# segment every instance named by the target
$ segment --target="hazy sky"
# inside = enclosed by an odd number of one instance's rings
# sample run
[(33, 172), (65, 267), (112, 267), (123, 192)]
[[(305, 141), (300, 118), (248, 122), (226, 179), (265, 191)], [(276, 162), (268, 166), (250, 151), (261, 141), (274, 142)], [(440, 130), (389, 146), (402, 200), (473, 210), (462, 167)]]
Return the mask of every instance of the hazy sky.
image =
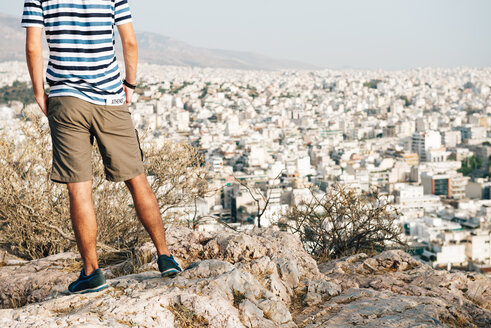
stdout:
[[(460, 66), (491, 67), (491, 0), (243, 0), (181, 0), (177, 1), (159, 0), (128, 0), (134, 16), (134, 25), (137, 30), (156, 32), (202, 47), (250, 51), (279, 58), (292, 59), (330, 68), (340, 68), (401, 69), (425, 66), (450, 67)], [(2, 0), (0, 11), (20, 16), (23, 0)]]

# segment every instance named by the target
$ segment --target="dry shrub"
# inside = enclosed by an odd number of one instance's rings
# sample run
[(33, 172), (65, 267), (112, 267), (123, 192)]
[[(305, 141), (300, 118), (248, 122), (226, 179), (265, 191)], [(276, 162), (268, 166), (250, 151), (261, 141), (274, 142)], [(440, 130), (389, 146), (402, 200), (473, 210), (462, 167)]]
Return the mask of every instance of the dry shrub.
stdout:
[(281, 224), (286, 226), (294, 233), (298, 233), (304, 245), (305, 249), (320, 262), (360, 253), (370, 254), (391, 247), (400, 247), (405, 245), (402, 239), (401, 228), (397, 222), (399, 215), (398, 211), (389, 204), (388, 200), (374, 189), (368, 194), (361, 194), (347, 187), (337, 185), (320, 196), (311, 188), (311, 200), (291, 207)]
[[(145, 150), (146, 167), (150, 176), (150, 184), (154, 192), (160, 206), (161, 216), (167, 220), (173, 220), (179, 217), (179, 214), (188, 214), (190, 205), (192, 206), (197, 198), (202, 197), (213, 191), (208, 189), (209, 172), (208, 167), (204, 162), (203, 156), (198, 153), (197, 150), (190, 145), (185, 143), (166, 143), (162, 148), (152, 143)], [(186, 209), (183, 205), (188, 205)]]
[(20, 256), (30, 259), (37, 258), (64, 251), (71, 247), (71, 241), (68, 198), (64, 189), (59, 185), (49, 182), (49, 172), (51, 165), (51, 159), (49, 155), (51, 147), (47, 125), (40, 122), (38, 118), (34, 117), (21, 126), (21, 132), (25, 137), (24, 141), (15, 144), (14, 140), (4, 136), (0, 138), (0, 243), (9, 250)]
[[(19, 256), (29, 259), (39, 258), (72, 249), (75, 245), (70, 222), (68, 194), (65, 185), (50, 182), (51, 162), (51, 140), (49, 134), (49, 127), (45, 119), (27, 110), (24, 121), (21, 125), (21, 131), (25, 138), (20, 142), (15, 142), (4, 133), (0, 135), (0, 246)], [(207, 169), (203, 164), (202, 156), (191, 145), (166, 142), (161, 146), (145, 143), (145, 167), (150, 175), (151, 185), (156, 195), (161, 211), (169, 222), (179, 223), (167, 210), (192, 203), (196, 198), (204, 196), (207, 191)], [(111, 251), (122, 250), (131, 250), (136, 246), (149, 239), (136, 216), (130, 194), (124, 183), (115, 183), (106, 181), (102, 161), (95, 145), (93, 159), (93, 199), (98, 222), (98, 248)], [(173, 211), (173, 215), (177, 216), (179, 212)]]

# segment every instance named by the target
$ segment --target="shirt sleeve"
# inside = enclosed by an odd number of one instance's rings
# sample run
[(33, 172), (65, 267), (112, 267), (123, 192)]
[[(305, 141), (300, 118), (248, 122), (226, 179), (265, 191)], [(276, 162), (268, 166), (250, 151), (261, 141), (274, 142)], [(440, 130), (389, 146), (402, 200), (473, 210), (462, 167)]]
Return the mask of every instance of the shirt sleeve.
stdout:
[(21, 26), (26, 28), (27, 27), (44, 27), (44, 21), (43, 12), (41, 4), (41, 0), (25, 0), (24, 5), (24, 9), (22, 17)]
[(116, 0), (115, 9), (115, 25), (120, 25), (132, 22), (132, 18), (129, 6), (127, 0)]

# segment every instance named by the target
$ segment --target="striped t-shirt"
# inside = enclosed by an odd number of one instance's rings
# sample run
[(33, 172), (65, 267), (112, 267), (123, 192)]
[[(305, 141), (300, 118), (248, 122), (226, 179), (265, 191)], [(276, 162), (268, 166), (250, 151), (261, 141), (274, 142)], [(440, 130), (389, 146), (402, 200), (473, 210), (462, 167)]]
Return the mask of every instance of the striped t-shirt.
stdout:
[(25, 0), (22, 22), (22, 27), (44, 27), (50, 53), (46, 76), (47, 82), (50, 87), (50, 97), (61, 96), (73, 96), (98, 105), (120, 105), (124, 103), (125, 96), (118, 64), (115, 55), (114, 26), (131, 22), (131, 15), (127, 0)]

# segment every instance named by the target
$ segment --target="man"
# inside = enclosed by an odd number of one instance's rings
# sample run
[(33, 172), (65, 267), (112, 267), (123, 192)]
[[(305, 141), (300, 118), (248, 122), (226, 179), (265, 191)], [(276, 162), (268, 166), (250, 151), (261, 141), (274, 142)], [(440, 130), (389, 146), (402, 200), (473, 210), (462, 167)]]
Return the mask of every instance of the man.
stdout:
[[(22, 24), (26, 29), (26, 56), (35, 98), (44, 114), (48, 117), (53, 145), (52, 181), (66, 184), (69, 194), (72, 225), (83, 262), (83, 266), (79, 278), (69, 286), (69, 291), (75, 293), (93, 292), (107, 287), (104, 276), (98, 266), (96, 247), (97, 224), (92, 201), (92, 177), (91, 166), (92, 138), (96, 138), (104, 164), (106, 177), (110, 181), (124, 181), (131, 193), (138, 217), (148, 232), (157, 249), (159, 266), (162, 276), (174, 276), (182, 270), (167, 249), (164, 229), (156, 199), (144, 173), (143, 158), (136, 131), (133, 125), (128, 107), (135, 89), (138, 51), (129, 6), (126, 0), (25, 0)], [(114, 26), (117, 26), (122, 41), (126, 78), (122, 81), (115, 54), (114, 41)], [(42, 34), (43, 27), (50, 50), (46, 79), (50, 87), (49, 96), (45, 91), (43, 80)]]

